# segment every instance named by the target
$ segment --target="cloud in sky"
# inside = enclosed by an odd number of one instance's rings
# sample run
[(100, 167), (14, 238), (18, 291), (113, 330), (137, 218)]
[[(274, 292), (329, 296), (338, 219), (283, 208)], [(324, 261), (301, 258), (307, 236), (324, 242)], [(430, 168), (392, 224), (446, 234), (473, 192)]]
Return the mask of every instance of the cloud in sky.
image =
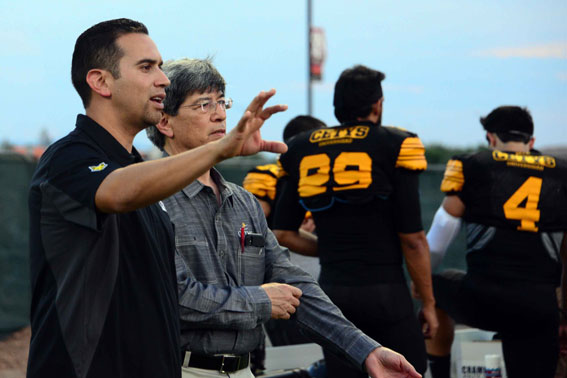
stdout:
[(564, 72), (559, 72), (557, 75), (558, 79), (561, 81), (567, 81), (567, 71), (562, 71)]
[(510, 47), (494, 48), (476, 51), (472, 55), (478, 56), (504, 58), (523, 58), (546, 59), (567, 59), (567, 41), (560, 42), (556, 42), (520, 47)]

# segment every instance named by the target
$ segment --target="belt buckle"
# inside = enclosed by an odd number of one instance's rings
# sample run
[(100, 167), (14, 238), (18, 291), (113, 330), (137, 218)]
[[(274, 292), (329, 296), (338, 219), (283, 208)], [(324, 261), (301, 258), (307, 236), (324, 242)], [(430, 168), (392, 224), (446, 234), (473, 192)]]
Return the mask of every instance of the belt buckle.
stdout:
[(226, 370), (225, 372), (224, 370), (225, 358), (227, 356), (223, 355), (222, 356), (221, 365), (219, 371), (222, 374), (227, 374)]

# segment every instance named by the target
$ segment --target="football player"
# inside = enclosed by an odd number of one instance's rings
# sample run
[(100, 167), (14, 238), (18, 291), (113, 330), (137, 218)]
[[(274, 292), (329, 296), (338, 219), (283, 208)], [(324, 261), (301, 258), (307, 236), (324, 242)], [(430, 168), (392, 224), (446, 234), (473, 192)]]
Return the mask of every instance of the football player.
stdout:
[(457, 233), (463, 219), (467, 237), (467, 272), (450, 270), (434, 275), (433, 281), (440, 325), (438, 334), (426, 343), (433, 378), (449, 377), (451, 348), (454, 321), (474, 327), (498, 332), (501, 337), (505, 364), (509, 377), (553, 377), (558, 355), (558, 334), (559, 314), (555, 291), (561, 279), (561, 255), (565, 253), (565, 232), (567, 228), (567, 165), (565, 161), (533, 150), (533, 121), (528, 109), (513, 106), (501, 106), (480, 120), (485, 130), (490, 149), (472, 154), (455, 156), (448, 162), (440, 190), (447, 194), (435, 217), (427, 236), (430, 245), (433, 270), (439, 264), (448, 246)]
[[(427, 334), (434, 334), (437, 326), (431, 280), (429, 253), (421, 221), (418, 187), (418, 176), (426, 167), (423, 145), (416, 134), (398, 128), (381, 126), (383, 99), (381, 81), (385, 78), (384, 73), (359, 65), (343, 71), (335, 87), (334, 100), (335, 114), (341, 125), (301, 133), (290, 141), (288, 152), (280, 157), (282, 174), (273, 222), (274, 229), (280, 243), (295, 251), (308, 253), (317, 252), (321, 263), (320, 285), (346, 317), (368, 334), (402, 353), (421, 374), (426, 370), (426, 356), (422, 329), (413, 311), (413, 306), (402, 268), (404, 256), (410, 273), (422, 298), (425, 320), (424, 329)], [(325, 350), (328, 377), (365, 377)], [(304, 239), (298, 231), (306, 210), (311, 211), (317, 228), (318, 240)]]

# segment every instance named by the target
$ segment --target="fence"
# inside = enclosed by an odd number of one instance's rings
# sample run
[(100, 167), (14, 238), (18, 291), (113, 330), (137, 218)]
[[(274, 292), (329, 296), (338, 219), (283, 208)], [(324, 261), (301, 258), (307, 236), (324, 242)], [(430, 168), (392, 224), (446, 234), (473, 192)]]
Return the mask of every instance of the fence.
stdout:
[[(24, 326), (29, 323), (29, 314), (30, 298), (28, 236), (29, 229), (27, 199), (29, 183), (35, 168), (35, 162), (19, 155), (13, 154), (0, 154), (0, 315), (0, 337)], [(444, 167), (433, 166), (421, 175), (420, 183), (422, 214), (425, 229), (428, 228), (435, 212), (444, 197), (439, 189)], [(241, 184), (248, 169), (263, 162), (259, 162), (258, 158), (235, 158), (222, 163), (217, 166), (227, 180)], [(461, 234), (448, 252), (441, 268), (448, 267), (464, 268), (464, 236)]]

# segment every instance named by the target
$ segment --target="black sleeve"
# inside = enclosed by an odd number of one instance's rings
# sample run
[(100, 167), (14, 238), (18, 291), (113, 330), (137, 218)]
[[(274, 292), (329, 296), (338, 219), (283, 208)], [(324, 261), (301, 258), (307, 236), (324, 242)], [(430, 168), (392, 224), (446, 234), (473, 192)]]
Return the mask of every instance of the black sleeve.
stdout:
[(419, 175), (420, 171), (412, 171), (405, 169), (396, 169), (394, 180), (394, 192), (393, 196), (394, 202), (394, 212), (397, 232), (406, 233), (411, 233), (418, 232), (423, 230), (419, 195)]
[(279, 179), (277, 184), (276, 197), (272, 222), (272, 229), (291, 230), (298, 230), (305, 216), (306, 211), (301, 205), (299, 201), (299, 197), (296, 185), (289, 176), (284, 176)]
[(40, 186), (42, 192), (45, 199), (51, 201), (66, 220), (95, 230), (99, 229), (100, 221), (106, 216), (96, 210), (95, 196), (98, 189), (103, 180), (113, 171), (121, 167), (113, 162), (94, 147), (80, 143), (75, 143), (60, 148), (54, 155), (51, 161), (47, 178)]

